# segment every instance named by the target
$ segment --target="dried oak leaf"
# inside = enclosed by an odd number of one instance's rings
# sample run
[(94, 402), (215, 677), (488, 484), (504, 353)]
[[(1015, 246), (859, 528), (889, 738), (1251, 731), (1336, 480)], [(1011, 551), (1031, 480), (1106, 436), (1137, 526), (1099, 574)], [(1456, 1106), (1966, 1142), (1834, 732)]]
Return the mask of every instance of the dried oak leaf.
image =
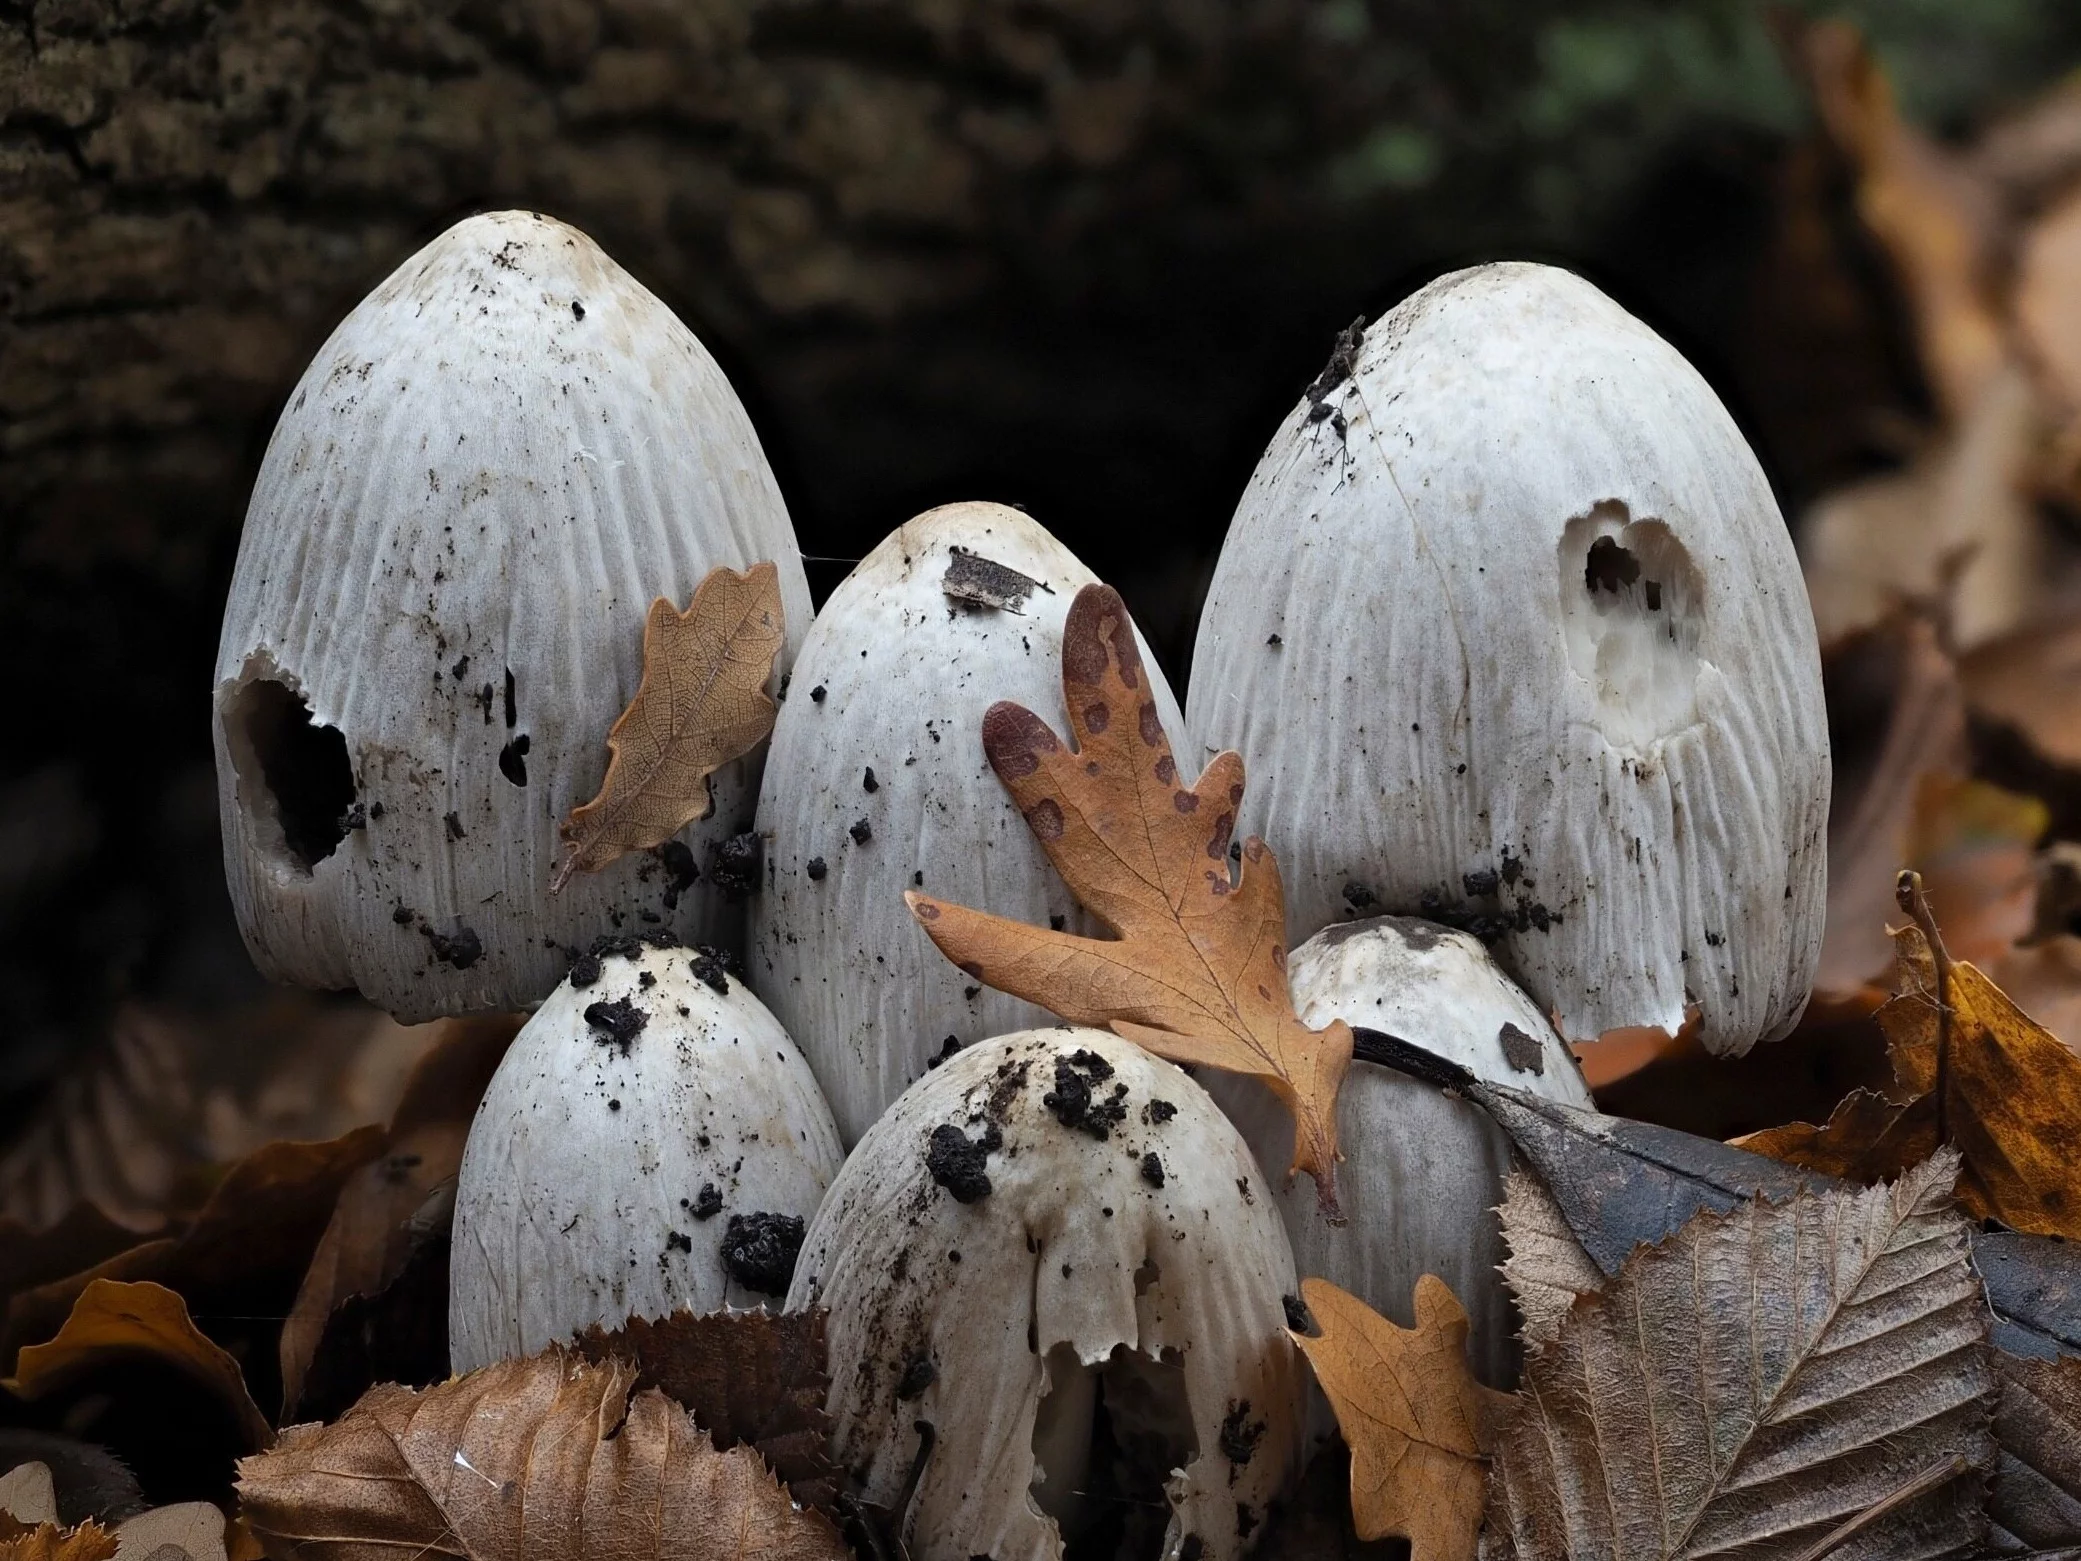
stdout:
[(1793, 1561), (1833, 1537), (1832, 1561), (1909, 1561), (1954, 1553), (1980, 1538), (1981, 1479), (1995, 1464), (1986, 1308), (1969, 1260), (1969, 1230), (1949, 1198), (1959, 1160), (1947, 1150), (1888, 1187), (1801, 1192), (1781, 1205), (1753, 1199), (1724, 1214), (1702, 1213), (1661, 1245), (1634, 1254), (1601, 1293), (1581, 1299), (1527, 1366), (1522, 1391), (1498, 1417), (1483, 1555), (1491, 1559), (1598, 1555), (1617, 1561), (1740, 1554), (1751, 1561)]
[(2029, 1359), (1997, 1351), (1992, 1356), (2001, 1392), (1993, 1423), (2000, 1454), (1988, 1500), (1989, 1539), (1997, 1549), (2044, 1550), (2059, 1546), (2081, 1546), (2081, 1358)]
[(396, 1557), (467, 1557), (471, 1561), (750, 1561), (846, 1561), (845, 1545), (827, 1519), (797, 1506), (749, 1447), (718, 1452), (684, 1411), (658, 1391), (632, 1392), (634, 1370), (618, 1360), (596, 1365), (557, 1350), (500, 1363), (419, 1393), (388, 1384), (372, 1390), (336, 1424), (290, 1427), (274, 1451), (240, 1461), (239, 1488), (243, 1515), (272, 1556), (310, 1561), (396, 1561)]
[(117, 1555), (118, 1541), (113, 1532), (90, 1521), (68, 1530), (51, 1523), (26, 1525), (0, 1513), (0, 1561), (109, 1561)]
[(61, 1390), (81, 1376), (141, 1357), (170, 1366), (203, 1384), (232, 1415), (247, 1449), (265, 1448), (273, 1441), (273, 1430), (248, 1393), (239, 1363), (197, 1329), (181, 1296), (154, 1283), (120, 1283), (103, 1279), (86, 1285), (58, 1334), (46, 1342), (21, 1348), (13, 1376), (3, 1384), (19, 1398), (34, 1400)]
[(688, 1410), (721, 1450), (744, 1444), (753, 1448), (801, 1502), (832, 1513), (839, 1493), (839, 1473), (826, 1450), (831, 1423), (824, 1406), (829, 1384), (825, 1310), (817, 1308), (802, 1312), (728, 1311), (698, 1315), (683, 1310), (658, 1320), (631, 1318), (611, 1332), (595, 1324), (578, 1335), (574, 1348), (591, 1362), (619, 1359), (635, 1368), (637, 1389), (656, 1387)]
[(1301, 1295), (1321, 1331), (1318, 1337), (1292, 1332), (1330, 1401), (1351, 1452), (1350, 1498), (1355, 1531), (1361, 1540), (1393, 1535), (1409, 1538), (1411, 1561), (1472, 1561), (1481, 1525), (1490, 1415), (1507, 1397), (1484, 1390), (1473, 1376), (1466, 1357), (1467, 1315), (1445, 1282), (1425, 1273), (1414, 1288), (1415, 1328), (1399, 1327), (1344, 1290), (1321, 1279), (1305, 1279)]
[(1948, 1141), (1964, 1155), (1958, 1199), (1970, 1216), (1995, 1219), (2022, 1232), (2081, 1240), (2081, 1056), (2030, 1019), (1977, 966), (1950, 959), (1912, 875), (1904, 875), (1903, 894), (1917, 921), (1896, 931), (1896, 996), (1878, 1012), (1905, 1105), (1860, 1091), (1847, 1098), (1823, 1127), (1794, 1123), (1739, 1140), (1744, 1149), (1848, 1179), (1869, 1181), (1892, 1174)]
[[(382, 1154), (353, 1173), (342, 1188), (278, 1341), (284, 1415), (299, 1404), (313, 1360), (333, 1331), (334, 1349), (380, 1361), (393, 1354), (381, 1341), (363, 1341), (357, 1352), (330, 1325), (351, 1297), (376, 1298), (396, 1282), (428, 1242), (446, 1242), (447, 1221), (429, 1215), (430, 1199), (457, 1175), (470, 1120), (521, 1020), (514, 1014), (448, 1020), (407, 1081)], [(395, 1370), (360, 1381), (345, 1398), (326, 1405), (337, 1412), (374, 1381), (401, 1379)], [(430, 1381), (447, 1376), (444, 1337), (440, 1364), (425, 1376)], [(445, 1321), (428, 1318), (427, 1334), (443, 1334)], [(358, 1320), (368, 1326), (376, 1317), (365, 1305)], [(334, 1392), (339, 1371), (322, 1372)], [(315, 1407), (307, 1417), (325, 1418)]]
[(1077, 901), (1115, 935), (1105, 940), (1039, 928), (908, 891), (905, 900), (943, 954), (978, 980), (1049, 1009), (1070, 1022), (1106, 1027), (1166, 1059), (1260, 1077), (1285, 1104), (1296, 1120), (1294, 1168), (1311, 1174), (1324, 1212), (1335, 1214), (1336, 1096), (1352, 1056), (1353, 1034), (1343, 1021), (1312, 1031), (1295, 1016), (1287, 983), (1282, 891), (1274, 856), (1255, 836), (1242, 844), (1240, 876), (1231, 879), (1228, 850), (1244, 785), (1243, 762), (1234, 751), (1215, 756), (1193, 787), (1184, 786), (1160, 721), (1124, 604), (1110, 587), (1092, 584), (1079, 591), (1066, 618), (1062, 642), (1063, 690), (1077, 749), (1067, 750), (1041, 717), (1014, 703), (993, 704), (982, 723), (985, 755)]
[(714, 808), (709, 779), (715, 770), (748, 752), (771, 733), (778, 707), (765, 688), (785, 637), (777, 567), (769, 560), (741, 573), (720, 566), (702, 580), (683, 614), (663, 597), (653, 602), (645, 625), (643, 681), (609, 733), (610, 760), (598, 796), (574, 809), (561, 826), (566, 850), (550, 888), (558, 892), (576, 872), (596, 872), (627, 852), (659, 845)]

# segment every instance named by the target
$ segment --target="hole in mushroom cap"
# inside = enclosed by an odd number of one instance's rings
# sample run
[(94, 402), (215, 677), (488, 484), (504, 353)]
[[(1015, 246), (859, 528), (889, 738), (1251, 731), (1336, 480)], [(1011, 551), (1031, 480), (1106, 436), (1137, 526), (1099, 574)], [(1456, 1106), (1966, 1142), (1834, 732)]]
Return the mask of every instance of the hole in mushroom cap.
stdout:
[(1061, 1536), (1065, 1561), (1152, 1561), (1161, 1554), (1171, 1514), (1165, 1483), (1199, 1454), (1182, 1361), (1154, 1358), (1121, 1343), (1101, 1364), (1084, 1365), (1073, 1346), (1057, 1342), (1046, 1354), (1047, 1387), (1036, 1411), (1032, 1442), (1036, 1464), (1031, 1496), (1038, 1509), (1054, 1521)]
[(1571, 666), (1593, 690), (1599, 728), (1614, 747), (1639, 749), (1695, 723), (1700, 640), (1705, 616), (1705, 580), (1674, 531), (1662, 519), (1633, 519), (1624, 503), (1607, 499), (1567, 522), (1558, 552), (1562, 626)]
[(308, 704), (294, 688), (278, 677), (262, 676), (240, 682), (225, 698), (222, 719), (241, 799), (256, 845), (279, 856), (290, 870), (308, 877), (317, 863), (332, 855), (347, 833), (356, 788), (345, 739), (336, 728), (314, 723)]

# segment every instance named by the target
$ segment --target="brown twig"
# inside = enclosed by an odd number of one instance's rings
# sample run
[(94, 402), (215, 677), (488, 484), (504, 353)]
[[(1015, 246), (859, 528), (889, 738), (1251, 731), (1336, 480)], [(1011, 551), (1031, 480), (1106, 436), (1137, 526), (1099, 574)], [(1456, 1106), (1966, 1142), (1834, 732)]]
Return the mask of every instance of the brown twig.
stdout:
[(1935, 1000), (1937, 1007), (1937, 1039), (1934, 1089), (1937, 1139), (1941, 1143), (1949, 1143), (1947, 1118), (1948, 1060), (1952, 1012), (1950, 997), (1951, 960), (1939, 932), (1918, 872), (1903, 869), (1896, 878), (1896, 901), (1919, 929), (1930, 951), (1935, 978)]

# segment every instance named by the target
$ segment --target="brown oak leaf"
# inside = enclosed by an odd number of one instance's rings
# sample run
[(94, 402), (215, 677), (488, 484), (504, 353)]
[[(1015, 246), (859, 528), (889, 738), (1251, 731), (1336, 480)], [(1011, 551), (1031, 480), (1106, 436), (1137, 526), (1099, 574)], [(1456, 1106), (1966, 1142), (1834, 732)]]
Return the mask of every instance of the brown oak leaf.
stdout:
[(1294, 1013), (1287, 981), (1282, 889), (1274, 856), (1255, 836), (1242, 844), (1240, 876), (1230, 876), (1230, 843), (1244, 787), (1243, 761), (1232, 751), (1216, 756), (1192, 787), (1184, 785), (1158, 715), (1125, 606), (1112, 588), (1094, 584), (1080, 590), (1066, 619), (1062, 640), (1063, 688), (1076, 748), (1068, 750), (1039, 715), (1008, 701), (991, 706), (982, 723), (985, 755), (1077, 901), (1115, 935), (1105, 940), (1038, 928), (910, 891), (905, 899), (942, 953), (974, 977), (1077, 1023), (1106, 1027), (1169, 1060), (1261, 1077), (1294, 1114), (1294, 1167), (1313, 1176), (1323, 1211), (1335, 1215), (1336, 1094), (1351, 1061), (1353, 1034), (1343, 1021), (1312, 1031)]
[(596, 872), (627, 852), (659, 845), (713, 809), (709, 778), (715, 770), (748, 752), (771, 733), (778, 706), (765, 689), (785, 637), (777, 567), (769, 560), (742, 572), (717, 567), (698, 585), (684, 614), (663, 597), (653, 602), (645, 625), (643, 681), (608, 735), (610, 761), (598, 796), (574, 809), (560, 827), (567, 847), (550, 885), (556, 893), (578, 872)]
[(1292, 1333), (1328, 1397), (1351, 1452), (1350, 1497), (1355, 1531), (1362, 1540), (1394, 1535), (1409, 1538), (1411, 1561), (1472, 1561), (1481, 1527), (1492, 1402), (1505, 1398), (1479, 1386), (1466, 1359), (1467, 1313), (1449, 1287), (1434, 1275), (1424, 1274), (1414, 1289), (1415, 1328), (1402, 1329), (1347, 1292), (1319, 1278), (1303, 1281), (1302, 1297), (1321, 1330), (1320, 1336)]
[(556, 1349), (527, 1359), (503, 1362), (419, 1393), (387, 1384), (371, 1390), (336, 1424), (290, 1427), (274, 1450), (239, 1463), (242, 1513), (271, 1556), (315, 1561), (395, 1561), (399, 1557), (466, 1557), (473, 1561), (752, 1561), (846, 1561), (846, 1545), (825, 1518), (796, 1504), (749, 1447), (719, 1452), (685, 1411), (655, 1389), (632, 1393), (634, 1370), (618, 1360), (596, 1365)]

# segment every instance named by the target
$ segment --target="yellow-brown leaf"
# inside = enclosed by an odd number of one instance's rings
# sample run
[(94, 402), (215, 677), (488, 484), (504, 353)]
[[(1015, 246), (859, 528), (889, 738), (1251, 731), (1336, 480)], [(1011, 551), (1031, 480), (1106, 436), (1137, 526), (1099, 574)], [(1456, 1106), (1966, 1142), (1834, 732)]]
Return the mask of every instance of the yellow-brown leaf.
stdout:
[(196, 1328), (180, 1295), (150, 1282), (124, 1283), (98, 1278), (83, 1289), (58, 1335), (44, 1343), (21, 1348), (13, 1377), (4, 1385), (19, 1397), (34, 1400), (61, 1389), (81, 1375), (119, 1361), (142, 1357), (173, 1367), (207, 1386), (233, 1415), (249, 1448), (265, 1448), (273, 1439), (273, 1430), (250, 1396), (239, 1363)]
[(1427, 1273), (1415, 1285), (1415, 1328), (1402, 1329), (1347, 1292), (1319, 1278), (1303, 1281), (1303, 1299), (1322, 1331), (1317, 1338), (1294, 1332), (1332, 1406), (1351, 1452), (1351, 1502), (1355, 1531), (1363, 1540), (1395, 1535), (1410, 1539), (1412, 1561), (1472, 1561), (1481, 1525), (1488, 1460), (1488, 1395), (1475, 1380), (1466, 1359), (1467, 1315), (1448, 1285)]
[(483, 1561), (845, 1561), (846, 1546), (827, 1519), (799, 1508), (748, 1446), (720, 1453), (686, 1413), (655, 1389), (631, 1395), (632, 1369), (614, 1360), (598, 1366), (553, 1350), (524, 1360), (503, 1362), (420, 1393), (389, 1385), (372, 1389), (338, 1423), (290, 1427), (275, 1450), (239, 1464), (242, 1514), (271, 1556), (309, 1561), (396, 1561), (400, 1557), (463, 1557)]
[(1294, 1167), (1313, 1176), (1324, 1211), (1335, 1213), (1336, 1093), (1351, 1060), (1353, 1036), (1343, 1021), (1312, 1031), (1294, 1014), (1287, 982), (1282, 889), (1272, 853), (1254, 836), (1242, 845), (1240, 877), (1230, 877), (1230, 843), (1244, 784), (1242, 761), (1233, 751), (1216, 756), (1193, 787), (1184, 785), (1157, 712), (1126, 609), (1111, 587), (1089, 584), (1073, 601), (1062, 635), (1063, 687), (1076, 747), (1068, 750), (1040, 717), (1015, 703), (993, 705), (982, 723), (986, 755), (1034, 834), (1079, 902), (1116, 936), (1101, 940), (1043, 929), (910, 892), (906, 900), (943, 954), (981, 981), (1048, 1008), (1069, 1022), (1105, 1027), (1167, 1059), (1261, 1077), (1287, 1106), (1296, 1122)]
[(109, 1561), (117, 1555), (118, 1542), (114, 1533), (91, 1521), (70, 1529), (64, 1529), (50, 1522), (29, 1527), (0, 1513), (0, 1561)]
[(776, 564), (763, 561), (744, 573), (717, 567), (698, 585), (684, 614), (663, 597), (652, 603), (645, 626), (643, 681), (609, 733), (610, 762), (597, 797), (573, 810), (561, 827), (567, 850), (550, 886), (559, 891), (577, 871), (596, 872), (629, 851), (656, 846), (713, 809), (709, 778), (716, 769), (748, 752), (770, 734), (778, 707), (765, 689), (785, 635)]

